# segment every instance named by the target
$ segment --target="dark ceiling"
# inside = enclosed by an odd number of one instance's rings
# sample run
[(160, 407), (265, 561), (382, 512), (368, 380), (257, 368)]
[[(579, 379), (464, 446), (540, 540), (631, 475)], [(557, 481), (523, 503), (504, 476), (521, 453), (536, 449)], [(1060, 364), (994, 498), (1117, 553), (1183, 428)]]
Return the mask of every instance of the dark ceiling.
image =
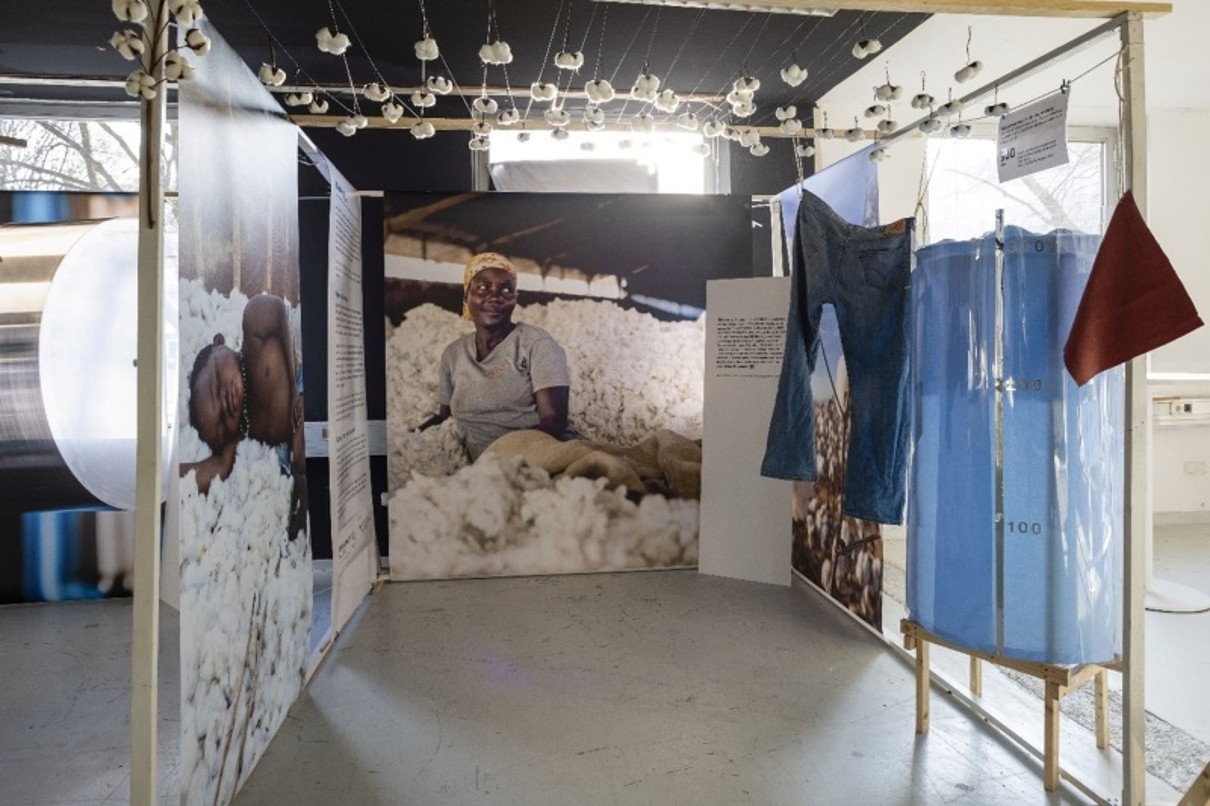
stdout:
[[(857, 39), (877, 37), (887, 48), (926, 18), (920, 14), (840, 12), (832, 18), (572, 0), (437, 0), (389, 3), (360, 0), (202, 0), (207, 17), (254, 70), (273, 55), (292, 83), (361, 86), (380, 78), (395, 86), (417, 86), (422, 73), (412, 45), (422, 35), (422, 4), (445, 63), (433, 62), (431, 72), (440, 72), (472, 92), (485, 81), (477, 50), (489, 37), (489, 12), (495, 12), (491, 37), (509, 42), (515, 60), (506, 67), (488, 67), (486, 84), (526, 88), (538, 78), (578, 90), (592, 77), (608, 78), (623, 97), (645, 66), (677, 92), (727, 93), (733, 80), (746, 73), (761, 79), (756, 113), (744, 123), (775, 126), (774, 107), (793, 102), (808, 125), (810, 105), (863, 64), (849, 52)], [(0, 0), (0, 73), (123, 77), (131, 68), (106, 43), (118, 24), (105, 0)], [(0, 98), (68, 98), (101, 100), (122, 98), (121, 90), (83, 90), (69, 86), (29, 86), (0, 83)], [(316, 46), (316, 30), (334, 26), (353, 40), (345, 59), (321, 52)], [(585, 64), (576, 74), (554, 68), (551, 60), (566, 42), (568, 50), (583, 52)], [(461, 98), (451, 94), (426, 113), (438, 117), (466, 117), (469, 111)], [(809, 78), (795, 89), (782, 82), (778, 72), (794, 60), (809, 71)], [(638, 102), (616, 100), (606, 108), (612, 115), (639, 112)], [(362, 101), (363, 113), (377, 114), (378, 105)], [(528, 95), (517, 99), (518, 108), (525, 112)], [(349, 94), (335, 96), (348, 106)]]

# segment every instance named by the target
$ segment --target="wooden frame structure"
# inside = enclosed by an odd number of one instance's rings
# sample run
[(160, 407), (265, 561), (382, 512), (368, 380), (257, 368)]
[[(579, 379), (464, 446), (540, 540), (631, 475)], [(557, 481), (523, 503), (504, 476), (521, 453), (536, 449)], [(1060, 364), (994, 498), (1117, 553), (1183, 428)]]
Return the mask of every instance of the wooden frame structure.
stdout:
[[(137, 466), (136, 475), (136, 572), (140, 581), (135, 593), (132, 660), (131, 743), (131, 803), (152, 805), (156, 802), (157, 691), (159, 580), (160, 405), (164, 380), (160, 372), (161, 285), (164, 270), (161, 221), (163, 193), (159, 183), (164, 113), (162, 92), (158, 101), (142, 103), (139, 254)], [(978, 2), (974, 0), (729, 0), (731, 7), (770, 10), (794, 8), (1051, 17), (1113, 18), (1123, 15), (1122, 41), (1128, 57), (1123, 60), (1121, 83), (1123, 97), (1122, 138), (1125, 160), (1122, 180), (1145, 212), (1147, 187), (1143, 63), (1143, 19), (1171, 13), (1170, 3), (1109, 0), (1012, 0), (1008, 2)], [(1134, 359), (1127, 366), (1124, 606), (1122, 671), (1125, 706), (1123, 729), (1123, 805), (1144, 803), (1143, 683), (1144, 551), (1148, 487), (1146, 472), (1148, 416), (1145, 358)], [(1057, 725), (1057, 703), (1064, 689), (1076, 685), (1079, 676), (1047, 678), (1049, 721), (1052, 701)], [(926, 671), (929, 641), (916, 635), (917, 652), (923, 652)], [(153, 0), (152, 8), (162, 14), (167, 0)], [(918, 697), (928, 680), (927, 674), (917, 679)]]

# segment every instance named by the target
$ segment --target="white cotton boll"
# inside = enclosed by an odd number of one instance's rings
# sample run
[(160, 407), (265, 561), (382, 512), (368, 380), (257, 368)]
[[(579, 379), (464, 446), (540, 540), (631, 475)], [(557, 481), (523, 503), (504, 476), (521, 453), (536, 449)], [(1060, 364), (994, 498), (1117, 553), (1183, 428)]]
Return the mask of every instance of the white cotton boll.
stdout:
[(186, 28), (195, 24), (201, 17), (203, 13), (199, 0), (169, 0), (168, 7), (178, 25)]
[(934, 133), (940, 130), (944, 125), (941, 119), (934, 115), (931, 115), (918, 125), (918, 129), (926, 134)]
[(444, 76), (438, 75), (433, 75), (426, 78), (426, 86), (429, 91), (439, 95), (445, 95), (451, 92), (453, 88), (452, 82)]
[(341, 55), (348, 49), (350, 42), (348, 36), (342, 33), (334, 33), (327, 27), (323, 27), (316, 32), (317, 47), (323, 52), (333, 55)]
[(495, 100), (485, 95), (482, 95), (475, 98), (472, 103), (472, 107), (474, 111), (482, 115), (492, 115), (496, 113), (498, 109), (498, 105)]
[(490, 144), (487, 139), (476, 137), (472, 137), (467, 145), (471, 151), (487, 152), (490, 148)]
[(631, 98), (636, 100), (647, 101), (654, 101), (660, 87), (660, 80), (657, 76), (644, 72), (638, 76), (631, 90)]
[(956, 81), (963, 83), (972, 79), (978, 75), (981, 71), (983, 66), (981, 61), (975, 60), (966, 65), (958, 70), (954, 75)]
[(509, 108), (498, 113), (497, 120), (497, 124), (501, 126), (510, 126), (516, 124), (520, 118), (520, 112), (515, 108)]
[(898, 100), (902, 95), (903, 90), (901, 85), (894, 85), (888, 82), (875, 88), (875, 97), (880, 101), (885, 101)]
[(930, 108), (935, 104), (935, 99), (932, 95), (922, 92), (913, 96), (910, 102), (912, 108), (921, 110)]
[(505, 65), (511, 63), (513, 57), (510, 46), (506, 42), (497, 40), (498, 41), (483, 44), (479, 50), (479, 58), (484, 64), (491, 65)]
[(793, 136), (797, 135), (801, 132), (803, 127), (801, 122), (796, 119), (791, 118), (782, 121), (779, 127), (779, 131), (786, 136)]
[(883, 161), (887, 155), (887, 150), (883, 147), (877, 147), (869, 153), (868, 158), (870, 161), (875, 163)]
[(585, 122), (589, 124), (605, 124), (605, 114), (603, 110), (596, 106), (589, 106), (585, 108), (583, 115)]
[(596, 144), (590, 141), (580, 142), (580, 150), (587, 152), (591, 152), (596, 150)]
[(972, 131), (972, 127), (968, 124), (962, 123), (958, 123), (950, 127), (950, 136), (959, 139), (965, 139), (969, 137)]
[(600, 104), (610, 102), (615, 96), (615, 91), (610, 82), (604, 79), (595, 79), (586, 83), (584, 89), (585, 93), (592, 104)]
[(725, 124), (716, 119), (712, 119), (703, 124), (702, 130), (703, 135), (708, 138), (715, 138), (721, 136), (725, 130)]
[(570, 124), (571, 120), (570, 114), (565, 110), (561, 108), (550, 108), (544, 114), (545, 120), (552, 126), (559, 128), (565, 127)]
[(863, 116), (867, 118), (875, 118), (881, 116), (887, 112), (887, 108), (881, 104), (875, 104), (866, 108), (863, 113)]
[(380, 103), (387, 100), (391, 95), (391, 90), (380, 82), (372, 82), (363, 88), (363, 96), (368, 100), (372, 102)]
[(426, 90), (417, 90), (412, 92), (410, 98), (412, 105), (421, 108), (430, 108), (434, 106), (436, 102), (436, 95)]
[(759, 132), (753, 129), (749, 129), (741, 132), (739, 140), (740, 144), (745, 147), (750, 147), (760, 142), (761, 140)]
[(133, 60), (144, 53), (145, 46), (139, 33), (132, 30), (119, 30), (112, 35), (109, 41), (111, 45), (125, 60)]
[(482, 138), (489, 136), (493, 128), (490, 123), (480, 120), (472, 124), (471, 131), (474, 136)]
[(689, 112), (685, 112), (678, 116), (676, 120), (676, 124), (679, 128), (691, 131), (697, 130), (701, 124), (696, 114)]
[(567, 141), (570, 137), (570, 133), (565, 128), (557, 127), (551, 131), (551, 137), (557, 141)]
[(584, 65), (584, 55), (581, 51), (571, 52), (563, 51), (555, 55), (554, 60), (555, 66), (560, 69), (577, 71)]
[(756, 143), (749, 148), (749, 151), (752, 156), (759, 157), (766, 156), (770, 150), (768, 145), (764, 143)]
[(429, 61), (436, 60), (439, 56), (439, 49), (437, 41), (430, 36), (426, 36), (422, 39), (414, 42), (414, 52), (416, 57), (423, 61)]
[(876, 127), (877, 131), (882, 134), (889, 134), (894, 132), (898, 127), (898, 123), (892, 119), (888, 118), (879, 122)]
[(725, 99), (732, 107), (752, 102), (755, 93), (747, 90), (733, 89), (726, 95)]
[(1002, 102), (998, 102), (985, 107), (985, 114), (992, 117), (1001, 117), (1009, 112), (1009, 104)]
[(781, 70), (780, 73), (782, 80), (788, 85), (795, 88), (804, 82), (808, 76), (808, 70), (796, 64), (793, 64)]
[(710, 153), (710, 146), (705, 143), (696, 143), (691, 147), (691, 151), (699, 156), (707, 157)]
[(170, 81), (189, 80), (194, 76), (194, 69), (185, 57), (175, 50), (171, 50), (164, 54), (164, 78)]
[(338, 122), (335, 127), (338, 132), (344, 136), (350, 137), (357, 132), (357, 127), (351, 117), (346, 117)]
[(676, 111), (682, 101), (672, 89), (663, 89), (657, 96), (655, 100), (655, 106), (658, 111), (670, 114)]
[(641, 113), (633, 118), (631, 122), (631, 129), (636, 132), (645, 134), (653, 132), (655, 127), (655, 122), (653, 117), (649, 114), (645, 113)]
[(775, 109), (775, 116), (778, 121), (784, 121), (790, 119), (795, 118), (797, 113), (797, 108), (793, 105), (788, 105), (786, 106), (780, 106)]
[(112, 10), (116, 17), (121, 20), (127, 22), (139, 23), (147, 18), (149, 11), (147, 5), (141, 0), (113, 0), (112, 5)]
[(795, 147), (795, 153), (798, 157), (807, 158), (814, 156), (815, 152), (813, 145), (808, 142), (801, 143), (798, 143)]
[(356, 113), (348, 118), (354, 127), (358, 129), (362, 129), (368, 127), (368, 119), (364, 114)]
[(602, 131), (606, 129), (606, 125), (604, 120), (592, 120), (586, 121), (585, 126), (586, 130), (591, 132)]
[(328, 113), (329, 108), (329, 104), (327, 100), (320, 98), (312, 101), (308, 108), (311, 113), (320, 115)]
[(737, 91), (749, 93), (749, 96), (760, 88), (761, 84), (760, 80), (752, 76), (744, 76), (733, 82), (733, 89)]
[(286, 81), (286, 73), (275, 65), (263, 62), (258, 71), (258, 77), (262, 83), (268, 86), (281, 86)]
[(125, 84), (125, 92), (132, 97), (141, 97), (149, 100), (155, 97), (156, 93), (155, 79), (141, 68), (131, 73), (127, 78)]
[(287, 106), (308, 106), (314, 99), (311, 92), (306, 92), (302, 93), (290, 93), (286, 95), (284, 101)]
[(756, 110), (755, 104), (748, 102), (733, 106), (732, 112), (736, 117), (745, 118), (752, 116)]
[(394, 124), (402, 117), (404, 110), (403, 106), (392, 101), (383, 104), (381, 111), (383, 116), (389, 123)]
[(733, 126), (728, 125), (725, 128), (722, 136), (731, 141), (738, 141), (742, 134), (741, 130)]
[(939, 107), (936, 111), (939, 116), (948, 117), (955, 115), (963, 109), (964, 105), (960, 99), (954, 99)]
[(558, 97), (558, 89), (556, 85), (548, 82), (539, 81), (531, 84), (530, 93), (533, 100), (537, 102), (552, 102)]
[(850, 142), (857, 142), (863, 140), (865, 136), (864, 131), (859, 127), (852, 127), (854, 128), (847, 129), (844, 134), (845, 139)]

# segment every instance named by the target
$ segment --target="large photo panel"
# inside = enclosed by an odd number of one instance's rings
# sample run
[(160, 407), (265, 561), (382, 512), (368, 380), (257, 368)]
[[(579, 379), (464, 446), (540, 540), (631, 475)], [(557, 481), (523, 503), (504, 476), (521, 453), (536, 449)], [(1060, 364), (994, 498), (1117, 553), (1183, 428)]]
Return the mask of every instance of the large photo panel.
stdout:
[(425, 579), (683, 567), (696, 565), (699, 517), (706, 283), (710, 279), (751, 276), (751, 212), (748, 198), (661, 195), (519, 194), (387, 194), (384, 221), (390, 559), (392, 579)]

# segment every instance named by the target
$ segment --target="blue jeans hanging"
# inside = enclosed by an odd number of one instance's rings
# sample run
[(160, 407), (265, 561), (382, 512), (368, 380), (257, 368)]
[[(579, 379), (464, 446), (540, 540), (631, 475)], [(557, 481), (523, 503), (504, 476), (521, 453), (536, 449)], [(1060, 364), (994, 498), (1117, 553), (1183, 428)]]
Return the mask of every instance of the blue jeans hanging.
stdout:
[(911, 327), (909, 292), (914, 221), (906, 218), (883, 227), (863, 227), (846, 222), (817, 197), (804, 191), (798, 213), (794, 243), (793, 272), (784, 357), (761, 470), (762, 476), (805, 481), (817, 481), (814, 402), (810, 383), (819, 350), (819, 325), (823, 305), (830, 302), (835, 308), (849, 381), (850, 440), (845, 473), (845, 514), (880, 523), (902, 523), (910, 427), (908, 362)]

